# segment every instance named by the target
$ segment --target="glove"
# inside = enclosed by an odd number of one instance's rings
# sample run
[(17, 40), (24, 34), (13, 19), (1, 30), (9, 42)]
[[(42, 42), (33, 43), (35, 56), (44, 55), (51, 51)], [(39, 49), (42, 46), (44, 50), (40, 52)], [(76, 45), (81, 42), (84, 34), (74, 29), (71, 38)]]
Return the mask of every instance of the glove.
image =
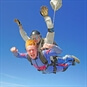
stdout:
[(40, 14), (45, 17), (46, 16), (48, 16), (48, 8), (46, 6), (42, 6), (40, 10)]
[(14, 19), (14, 23), (15, 21), (19, 26), (21, 24), (19, 20), (18, 19)]

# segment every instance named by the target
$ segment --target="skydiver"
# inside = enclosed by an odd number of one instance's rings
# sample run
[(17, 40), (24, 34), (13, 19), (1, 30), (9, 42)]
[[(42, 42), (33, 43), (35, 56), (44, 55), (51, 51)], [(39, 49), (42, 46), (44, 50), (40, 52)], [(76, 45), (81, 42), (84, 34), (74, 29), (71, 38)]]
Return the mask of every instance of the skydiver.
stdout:
[[(15, 19), (15, 21), (18, 25), (19, 27), (19, 31), (21, 36), (24, 40), (25, 41), (29, 39), (32, 38), (30, 39), (35, 39), (36, 40), (38, 45), (38, 49), (40, 49), (43, 45), (45, 43), (47, 43), (52, 44), (52, 43), (56, 44), (54, 41), (54, 24), (52, 22), (51, 17), (48, 16), (48, 8), (46, 6), (42, 6), (40, 12), (43, 17), (44, 17), (48, 30), (48, 32), (45, 39), (44, 40), (40, 34), (41, 33), (36, 30), (34, 32), (33, 30), (30, 36), (30, 38), (28, 37), (27, 33), (23, 30), (22, 25), (18, 19)], [(61, 3), (60, 5), (59, 1), (52, 0), (50, 1), (51, 5), (52, 8), (54, 8), (52, 9), (56, 11), (57, 10), (61, 7)], [(53, 57), (50, 58), (53, 60)], [(44, 48), (46, 48), (45, 45), (44, 46)]]
[(42, 36), (39, 31), (35, 30), (31, 32), (30, 36), (30, 38), (24, 30), (20, 21), (17, 19), (14, 20), (17, 24), (19, 27), (19, 31), (21, 36), (26, 43), (26, 40), (31, 39), (29, 38), (36, 40), (36, 41), (39, 46), (40, 49), (42, 47), (44, 43), (48, 43), (52, 44), (54, 39), (54, 29), (53, 24), (51, 19), (48, 15), (48, 8), (46, 6), (42, 6), (40, 12), (40, 14), (44, 17), (48, 30), (47, 34), (45, 39), (42, 38)]
[[(46, 49), (47, 45), (46, 48), (44, 44), (44, 48), (43, 45), (43, 44), (48, 43), (48, 44), (52, 44), (53, 43), (57, 45), (54, 41), (54, 36), (55, 32), (54, 31), (54, 27), (50, 16), (48, 16), (48, 8), (46, 6), (42, 6), (40, 9), (40, 14), (43, 16), (47, 26), (48, 30), (46, 37), (47, 38), (42, 38), (42, 37), (39, 31), (35, 30), (31, 32), (30, 36), (30, 38), (24, 30), (22, 26), (22, 25), (18, 19), (13, 20), (17, 23), (17, 24), (19, 27), (19, 31), (21, 36), (24, 40), (25, 41), (31, 38), (32, 39), (33, 39), (37, 42), (38, 46), (38, 50), (40, 50), (42, 46), (45, 50), (45, 47)], [(53, 57), (49, 58), (54, 61), (54, 58)]]
[[(49, 73), (64, 72), (66, 70), (67, 70), (68, 67), (77, 64), (75, 63), (80, 63), (80, 60), (76, 57), (72, 55), (67, 55), (63, 57), (59, 57), (55, 62), (53, 62), (50, 60), (50, 56), (57, 56), (61, 53), (61, 49), (56, 45), (52, 44), (45, 44), (49, 49), (42, 50), (41, 52), (39, 50), (38, 52), (38, 47), (36, 42), (33, 40), (27, 40), (25, 45), (27, 53), (19, 53), (17, 48), (16, 47), (12, 47), (10, 50), (16, 57), (21, 58), (29, 59), (30, 62), (30, 59), (32, 64), (38, 71), (42, 71), (42, 73), (46, 74), (44, 73)], [(42, 53), (45, 58), (46, 58), (47, 62), (45, 63), (43, 63), (40, 57), (40, 54)]]

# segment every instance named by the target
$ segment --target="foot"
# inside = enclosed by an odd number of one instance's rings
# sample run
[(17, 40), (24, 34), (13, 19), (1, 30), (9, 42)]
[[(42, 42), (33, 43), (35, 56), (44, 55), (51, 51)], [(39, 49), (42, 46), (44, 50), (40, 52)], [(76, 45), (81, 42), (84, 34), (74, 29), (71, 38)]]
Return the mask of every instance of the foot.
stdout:
[(75, 62), (80, 63), (80, 60), (76, 57), (73, 55), (72, 54), (72, 58), (74, 58)]
[(18, 19), (14, 19), (14, 22), (16, 22), (18, 26), (21, 24), (19, 20)]
[(65, 69), (64, 67), (62, 72), (66, 71), (68, 68), (67, 66)]

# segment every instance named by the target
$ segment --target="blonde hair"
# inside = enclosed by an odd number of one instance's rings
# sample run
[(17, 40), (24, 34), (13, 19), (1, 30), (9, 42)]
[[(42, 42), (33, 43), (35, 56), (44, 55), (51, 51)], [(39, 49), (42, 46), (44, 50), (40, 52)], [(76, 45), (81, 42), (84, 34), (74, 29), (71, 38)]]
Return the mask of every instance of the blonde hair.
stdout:
[(27, 47), (33, 45), (37, 46), (36, 42), (33, 40), (30, 39), (26, 41), (25, 45), (26, 49)]

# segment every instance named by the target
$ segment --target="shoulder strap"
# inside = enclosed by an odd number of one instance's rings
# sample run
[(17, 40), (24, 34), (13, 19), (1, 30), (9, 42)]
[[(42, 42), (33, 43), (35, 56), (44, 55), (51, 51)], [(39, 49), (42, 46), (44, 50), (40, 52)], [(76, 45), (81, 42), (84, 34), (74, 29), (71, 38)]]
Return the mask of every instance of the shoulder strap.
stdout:
[(42, 47), (44, 43), (44, 38), (42, 38), (41, 45), (42, 43)]
[(39, 57), (43, 64), (48, 64), (48, 62), (44, 55), (43, 54), (41, 50), (39, 50)]
[(38, 46), (38, 50), (42, 49), (40, 48), (43, 47), (44, 41), (44, 39), (42, 38), (39, 43)]
[(33, 65), (30, 57), (29, 58), (29, 54), (28, 57), (27, 56), (29, 63), (30, 61), (31, 65)]

